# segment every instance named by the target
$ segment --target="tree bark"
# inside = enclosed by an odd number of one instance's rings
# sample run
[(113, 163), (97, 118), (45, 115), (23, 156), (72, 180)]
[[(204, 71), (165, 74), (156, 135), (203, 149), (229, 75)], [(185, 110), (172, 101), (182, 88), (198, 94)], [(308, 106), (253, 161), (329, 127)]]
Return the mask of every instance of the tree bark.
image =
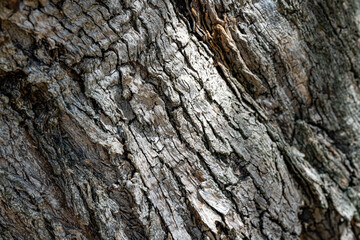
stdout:
[(353, 240), (360, 239), (360, 6), (359, 0), (192, 0), (11, 0), (0, 3), (0, 239), (287, 239), (332, 239)]

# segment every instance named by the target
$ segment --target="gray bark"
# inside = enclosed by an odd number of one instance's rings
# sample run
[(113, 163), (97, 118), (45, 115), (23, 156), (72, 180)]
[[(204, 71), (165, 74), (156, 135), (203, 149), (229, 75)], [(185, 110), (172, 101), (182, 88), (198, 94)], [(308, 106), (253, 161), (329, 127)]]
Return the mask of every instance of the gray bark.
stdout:
[(23, 0), (0, 1), (0, 239), (281, 239), (360, 239), (360, 4), (358, 0), (221, 0)]

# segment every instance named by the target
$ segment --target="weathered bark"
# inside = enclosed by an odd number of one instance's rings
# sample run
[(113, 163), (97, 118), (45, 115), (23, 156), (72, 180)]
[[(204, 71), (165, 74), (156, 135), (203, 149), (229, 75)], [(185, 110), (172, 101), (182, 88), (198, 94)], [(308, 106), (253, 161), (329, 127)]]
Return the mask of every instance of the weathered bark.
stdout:
[(359, 84), (360, 62), (360, 4), (358, 0), (276, 0), (193, 0), (90, 0), (86, 1), (58, 0), (0, 1), (0, 239), (350, 239), (360, 239), (360, 93)]

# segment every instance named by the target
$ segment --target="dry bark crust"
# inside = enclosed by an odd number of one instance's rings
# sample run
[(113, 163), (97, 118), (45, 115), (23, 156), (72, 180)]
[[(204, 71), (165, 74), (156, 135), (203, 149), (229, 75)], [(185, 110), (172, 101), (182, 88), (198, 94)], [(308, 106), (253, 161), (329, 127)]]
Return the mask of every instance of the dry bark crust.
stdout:
[(360, 97), (359, 85), (360, 59), (360, 3), (356, 0), (337, 1), (315, 0), (304, 1), (290, 0), (221, 0), (148, 0), (90, 0), (86, 1), (62, 0), (0, 1), (0, 239), (343, 239), (360, 239)]

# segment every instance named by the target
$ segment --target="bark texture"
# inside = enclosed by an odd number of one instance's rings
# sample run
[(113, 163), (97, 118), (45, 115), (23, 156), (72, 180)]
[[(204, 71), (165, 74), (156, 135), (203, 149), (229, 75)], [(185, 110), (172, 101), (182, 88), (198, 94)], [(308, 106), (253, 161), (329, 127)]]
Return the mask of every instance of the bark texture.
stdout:
[(0, 2), (0, 239), (212, 239), (330, 239), (353, 240), (360, 238), (360, 6), (359, 0), (58, 0), (12, 0)]

